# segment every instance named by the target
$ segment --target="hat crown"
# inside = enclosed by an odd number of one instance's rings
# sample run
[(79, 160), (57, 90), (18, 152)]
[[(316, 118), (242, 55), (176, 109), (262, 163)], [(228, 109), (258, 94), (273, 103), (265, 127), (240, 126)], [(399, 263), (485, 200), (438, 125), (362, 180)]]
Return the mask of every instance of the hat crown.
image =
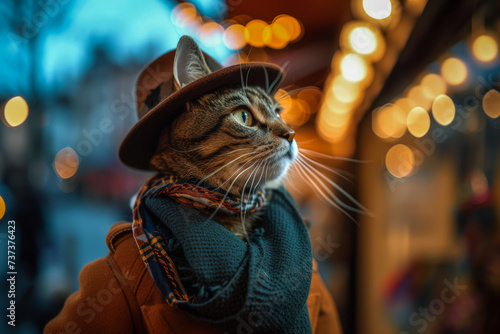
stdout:
[(139, 119), (146, 115), (146, 114), (163, 100), (167, 98), (172, 94), (186, 86), (222, 68), (223, 67), (209, 56), (203, 53), (195, 41), (190, 36), (182, 36), (179, 41), (176, 49), (160, 57), (146, 66), (139, 76), (136, 85), (136, 96), (137, 110)]

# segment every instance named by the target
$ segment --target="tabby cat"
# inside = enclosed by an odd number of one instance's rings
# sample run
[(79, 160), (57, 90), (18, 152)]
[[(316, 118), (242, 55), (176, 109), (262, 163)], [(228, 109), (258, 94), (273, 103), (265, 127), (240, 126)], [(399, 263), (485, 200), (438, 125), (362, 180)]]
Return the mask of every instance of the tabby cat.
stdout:
[[(294, 131), (280, 118), (282, 108), (272, 95), (261, 87), (244, 85), (232, 88), (222, 88), (201, 96), (195, 100), (186, 103), (184, 110), (177, 119), (165, 128), (160, 136), (160, 143), (150, 163), (155, 170), (175, 175), (181, 178), (203, 180), (245, 201), (258, 191), (264, 191), (281, 180), (296, 157), (298, 152)], [(174, 63), (174, 83), (177, 89), (209, 74), (210, 70), (198, 46), (194, 43), (192, 47), (179, 50)], [(231, 216), (218, 213), (213, 218), (241, 238), (245, 238), (247, 232), (258, 217), (258, 212)]]

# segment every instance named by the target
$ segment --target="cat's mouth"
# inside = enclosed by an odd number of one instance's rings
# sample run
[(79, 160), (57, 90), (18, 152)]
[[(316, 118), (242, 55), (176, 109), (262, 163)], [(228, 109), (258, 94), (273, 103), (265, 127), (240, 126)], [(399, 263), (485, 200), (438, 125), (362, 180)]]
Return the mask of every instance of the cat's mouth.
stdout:
[(298, 148), (296, 143), (294, 140), (289, 146), (288, 144), (287, 152), (286, 150), (285, 157), (288, 158), (292, 162), (294, 161), (296, 157), (298, 152)]
[(295, 142), (291, 144), (287, 143), (279, 146), (278, 147), (273, 153), (271, 159), (275, 164), (285, 163), (289, 164), (295, 160), (298, 151), (297, 146)]
[(295, 153), (293, 147), (294, 146), (290, 146), (290, 147), (286, 153), (285, 152), (285, 157), (291, 160), (292, 162), (295, 158)]
[(268, 172), (266, 176), (268, 180), (272, 180), (279, 179), (285, 175), (288, 169), (296, 158), (298, 149), (295, 140), (291, 145), (286, 142), (286, 146), (281, 146), (278, 150), (274, 152), (270, 160), (270, 167)]

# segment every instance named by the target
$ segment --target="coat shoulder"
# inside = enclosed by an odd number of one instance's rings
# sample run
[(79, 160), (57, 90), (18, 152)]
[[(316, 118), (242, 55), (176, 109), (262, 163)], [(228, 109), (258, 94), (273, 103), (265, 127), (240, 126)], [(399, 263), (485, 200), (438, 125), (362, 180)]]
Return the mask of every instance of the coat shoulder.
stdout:
[(124, 239), (131, 238), (133, 237), (132, 230), (132, 223), (128, 222), (120, 222), (114, 224), (109, 230), (106, 236), (106, 244), (108, 248), (112, 253), (116, 253), (117, 245)]

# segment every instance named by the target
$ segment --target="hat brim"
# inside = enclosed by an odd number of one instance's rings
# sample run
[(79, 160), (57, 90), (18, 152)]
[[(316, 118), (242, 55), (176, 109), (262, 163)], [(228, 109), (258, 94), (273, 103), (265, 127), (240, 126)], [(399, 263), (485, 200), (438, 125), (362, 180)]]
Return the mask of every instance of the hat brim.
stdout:
[(132, 168), (142, 170), (151, 170), (150, 161), (155, 152), (161, 131), (166, 124), (174, 119), (180, 114), (185, 103), (219, 88), (226, 87), (241, 87), (242, 83), (249, 86), (260, 86), (267, 90), (266, 86), (274, 84), (271, 92), (272, 96), (278, 89), (283, 79), (283, 73), (280, 67), (269, 63), (258, 63), (254, 62), (226, 67), (212, 73), (183, 87), (163, 100), (138, 121), (125, 137), (118, 150), (118, 157), (122, 163)]

